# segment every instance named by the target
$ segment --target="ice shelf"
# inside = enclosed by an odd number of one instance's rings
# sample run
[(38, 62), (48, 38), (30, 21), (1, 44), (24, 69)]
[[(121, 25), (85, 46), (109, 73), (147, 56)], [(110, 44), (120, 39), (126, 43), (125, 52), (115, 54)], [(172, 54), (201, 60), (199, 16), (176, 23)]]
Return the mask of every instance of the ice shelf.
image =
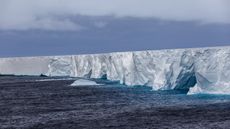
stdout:
[[(229, 88), (230, 80), (230, 47), (213, 47), (211, 48), (176, 49), (139, 51), (131, 52), (121, 52), (102, 54), (75, 55), (65, 56), (30, 57), (12, 58), (4, 58), (0, 59), (0, 73), (3, 74), (30, 75), (37, 75), (44, 74), (50, 76), (65, 76), (89, 78), (101, 78), (105, 77), (109, 80), (114, 81), (118, 80), (122, 84), (130, 86), (143, 85), (152, 87), (153, 90), (185, 89), (191, 89), (190, 93), (211, 92), (216, 91), (215, 89), (224, 90), (230, 95), (230, 90), (225, 90)], [(222, 93), (222, 91), (218, 91), (217, 93)]]

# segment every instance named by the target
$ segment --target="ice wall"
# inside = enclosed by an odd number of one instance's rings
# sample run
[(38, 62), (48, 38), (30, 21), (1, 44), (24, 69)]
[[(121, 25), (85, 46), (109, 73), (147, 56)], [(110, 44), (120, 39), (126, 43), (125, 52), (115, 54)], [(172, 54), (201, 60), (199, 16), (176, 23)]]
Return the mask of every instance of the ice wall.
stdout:
[(106, 76), (110, 80), (119, 80), (123, 84), (130, 86), (139, 85), (151, 86), (154, 90), (179, 89), (187, 89), (195, 85), (197, 85), (189, 92), (196, 93), (206, 91), (213, 87), (217, 88), (224, 85), (224, 87), (229, 86), (230, 78), (230, 47), (215, 47), (211, 48), (180, 49), (170, 50), (145, 51), (129, 52), (123, 52), (103, 54), (82, 55), (62, 56), (39, 57), (23, 58), (8, 58), (0, 59), (0, 73), (5, 74), (25, 74), (34, 75), (45, 74), (51, 76), (70, 76), (90, 78), (100, 78)]

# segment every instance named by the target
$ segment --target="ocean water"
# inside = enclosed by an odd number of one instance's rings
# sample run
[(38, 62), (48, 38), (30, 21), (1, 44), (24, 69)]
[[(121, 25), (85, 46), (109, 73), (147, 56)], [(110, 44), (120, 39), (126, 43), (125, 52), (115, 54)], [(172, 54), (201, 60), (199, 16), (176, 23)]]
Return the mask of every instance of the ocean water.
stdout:
[(74, 87), (69, 85), (75, 80), (69, 79), (61, 79), (53, 80), (50, 78), (46, 81), (37, 81), (37, 80), (46, 78), (22, 76), (20, 77), (0, 77), (0, 128), (3, 129), (74, 129), (142, 129), (174, 128), (178, 129), (183, 128), (208, 128), (230, 128), (230, 96), (226, 95), (186, 95), (186, 91), (152, 91), (151, 88), (145, 87), (129, 87), (113, 83), (98, 86), (78, 86)]

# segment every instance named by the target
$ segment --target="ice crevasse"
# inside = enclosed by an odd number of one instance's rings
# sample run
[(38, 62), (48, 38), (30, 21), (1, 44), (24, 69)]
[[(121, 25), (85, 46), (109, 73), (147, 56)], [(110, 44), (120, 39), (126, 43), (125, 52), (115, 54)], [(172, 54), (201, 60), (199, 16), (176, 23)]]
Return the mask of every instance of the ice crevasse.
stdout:
[(200, 93), (230, 94), (230, 47), (214, 47), (210, 48), (202, 48), (180, 49), (155, 50), (128, 52), (121, 52), (101, 54), (76, 55), (64, 56), (31, 57), (11, 58), (4, 58), (0, 59), (0, 74), (33, 75), (45, 74), (51, 76), (66, 76), (90, 78), (105, 78), (112, 81), (120, 81), (120, 83), (129, 86), (143, 85), (152, 87), (153, 90), (185, 89), (189, 89), (189, 94)]

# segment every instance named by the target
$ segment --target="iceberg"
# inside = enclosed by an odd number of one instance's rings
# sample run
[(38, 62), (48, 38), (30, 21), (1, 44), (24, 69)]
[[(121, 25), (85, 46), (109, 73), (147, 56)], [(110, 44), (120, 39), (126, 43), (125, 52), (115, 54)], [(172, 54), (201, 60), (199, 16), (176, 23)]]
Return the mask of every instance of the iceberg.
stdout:
[(80, 79), (76, 80), (73, 84), (72, 82), (71, 86), (90, 86), (101, 85), (99, 84), (98, 84), (94, 81), (83, 79)]
[(13, 58), (4, 58), (0, 59), (0, 74), (30, 75), (38, 75), (43, 74), (49, 76), (65, 76), (85, 78), (105, 78), (112, 81), (118, 81), (122, 84), (129, 86), (135, 86), (140, 85), (152, 87), (153, 90), (185, 89), (190, 90), (189, 93), (197, 93), (204, 92), (217, 93), (215, 91), (221, 92), (229, 94), (228, 89), (230, 82), (230, 47), (211, 47), (207, 48), (200, 48), (178, 49), (154, 50), (127, 52), (122, 52), (99, 54), (78, 55), (60, 56)]

